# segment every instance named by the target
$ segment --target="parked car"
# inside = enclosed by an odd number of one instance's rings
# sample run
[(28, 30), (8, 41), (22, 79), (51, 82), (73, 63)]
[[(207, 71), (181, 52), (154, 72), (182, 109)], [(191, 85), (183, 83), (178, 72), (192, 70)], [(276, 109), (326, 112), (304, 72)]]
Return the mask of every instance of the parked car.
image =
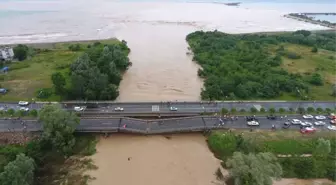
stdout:
[(121, 107), (117, 107), (113, 110), (118, 111), (123, 111), (125, 110)]
[(317, 126), (321, 126), (327, 124), (323, 121), (317, 121), (313, 123)]
[(179, 110), (175, 107), (170, 107), (170, 111), (176, 111)]
[(300, 132), (303, 134), (307, 134), (316, 132), (316, 129), (313, 127), (308, 127), (300, 129)]
[(247, 125), (252, 126), (259, 126), (259, 122), (255, 121), (249, 121), (248, 120)]
[(329, 125), (327, 128), (330, 130), (336, 131), (336, 126), (332, 125)]
[(21, 111), (25, 111), (25, 112), (29, 111), (29, 108), (27, 107), (20, 107), (19, 111), (20, 110)]
[(76, 106), (75, 105), (74, 110), (78, 112), (85, 110), (84, 109), (83, 107)]
[(24, 106), (29, 105), (29, 102), (25, 101), (20, 101), (17, 103), (21, 106)]
[(318, 120), (325, 120), (326, 118), (326, 117), (322, 115), (315, 116), (315, 119)]
[(277, 117), (274, 115), (271, 115), (267, 116), (267, 119), (275, 120)]
[(301, 124), (302, 121), (297, 119), (292, 119), (291, 122), (293, 125), (297, 125)]
[(311, 115), (303, 115), (303, 118), (306, 119), (312, 119), (315, 118)]
[(336, 119), (336, 115), (333, 113), (332, 112), (329, 116), (329, 119)]

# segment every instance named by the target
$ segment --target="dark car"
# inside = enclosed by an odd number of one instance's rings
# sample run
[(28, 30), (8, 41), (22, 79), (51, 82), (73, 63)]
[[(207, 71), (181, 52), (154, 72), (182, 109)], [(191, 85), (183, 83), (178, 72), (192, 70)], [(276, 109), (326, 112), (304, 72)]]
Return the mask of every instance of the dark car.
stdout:
[(276, 118), (276, 116), (274, 115), (270, 115), (266, 117), (268, 118), (266, 119), (275, 120)]

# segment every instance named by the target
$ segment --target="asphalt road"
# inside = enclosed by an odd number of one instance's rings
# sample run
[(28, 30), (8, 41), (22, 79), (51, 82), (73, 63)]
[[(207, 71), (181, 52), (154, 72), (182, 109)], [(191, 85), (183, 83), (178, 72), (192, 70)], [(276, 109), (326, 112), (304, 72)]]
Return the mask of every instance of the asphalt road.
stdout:
[[(114, 110), (116, 109), (114, 108), (121, 107), (124, 109), (123, 113), (166, 113), (170, 112), (183, 113), (196, 113), (213, 112), (217, 112), (224, 108), (228, 109), (235, 108), (239, 111), (239, 110), (244, 109), (248, 111), (253, 107), (258, 109), (263, 108), (267, 110), (270, 108), (274, 108), (276, 109), (283, 108), (287, 110), (291, 108), (295, 110), (300, 107), (306, 108), (310, 107), (319, 108), (328, 108), (332, 109), (332, 110), (336, 108), (336, 102), (286, 102), (284, 101), (280, 102), (260, 101), (258, 102), (245, 102), (241, 103), (237, 102), (211, 102), (213, 103), (205, 102), (157, 102), (119, 103), (92, 103), (88, 104), (80, 103), (64, 103), (60, 104), (63, 108), (69, 110), (73, 110), (75, 106), (87, 106), (84, 112), (93, 113), (121, 113)], [(7, 110), (12, 108), (16, 110), (20, 108), (17, 103), (0, 103), (0, 108)], [(44, 104), (40, 103), (32, 103), (27, 106), (30, 110), (35, 109), (41, 109)], [(170, 111), (170, 107), (176, 107), (178, 111)]]
[[(198, 116), (200, 117), (166, 119), (156, 120), (144, 120), (128, 118), (93, 119), (82, 119), (76, 130), (82, 132), (130, 132), (154, 134), (157, 133), (181, 132), (192, 131), (200, 131), (208, 129), (227, 129), (231, 128), (236, 129), (271, 129), (273, 124), (278, 129), (282, 129), (283, 123), (288, 119), (297, 119), (304, 120), (301, 116), (291, 116), (282, 119), (270, 120), (263, 116), (257, 116), (260, 126), (248, 126), (246, 123), (245, 117), (238, 117), (238, 120), (232, 121), (224, 121), (224, 125), (220, 125), (219, 117), (209, 116)], [(21, 120), (0, 120), (0, 132), (5, 132), (38, 131), (42, 130), (42, 125), (35, 120), (25, 120), (23, 124)], [(314, 126), (319, 130), (326, 130), (330, 120), (325, 120), (326, 125), (322, 126)], [(288, 129), (295, 129), (299, 130), (299, 125), (293, 125)], [(306, 120), (312, 123), (317, 120)]]

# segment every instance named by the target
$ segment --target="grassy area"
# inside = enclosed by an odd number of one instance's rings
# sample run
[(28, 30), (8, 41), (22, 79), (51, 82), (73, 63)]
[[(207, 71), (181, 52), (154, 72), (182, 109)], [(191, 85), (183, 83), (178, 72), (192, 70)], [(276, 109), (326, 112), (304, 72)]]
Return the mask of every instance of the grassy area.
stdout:
[[(83, 41), (81, 42), (74, 42), (52, 43), (31, 44), (28, 46), (39, 49), (34, 56), (28, 59), (21, 62), (14, 62), (5, 66), (9, 66), (9, 72), (5, 74), (0, 75), (1, 86), (8, 89), (10, 91), (5, 95), (0, 95), (0, 101), (8, 101), (31, 100), (36, 97), (36, 91), (42, 88), (52, 88), (51, 74), (57, 71), (67, 74), (69, 65), (81, 54), (85, 51), (88, 45), (92, 45), (95, 41)], [(79, 44), (82, 49), (79, 51), (70, 51), (69, 46), (74, 44)], [(108, 40), (102, 40), (98, 42), (105, 44), (112, 44), (120, 41), (114, 39), (110, 39)], [(54, 101), (59, 101), (60, 97), (54, 95), (47, 100)]]
[[(283, 68), (292, 73), (298, 73), (306, 77), (314, 72), (319, 72), (322, 76), (325, 82), (323, 86), (310, 86), (311, 90), (311, 98), (315, 100), (334, 100), (335, 98), (330, 95), (332, 91), (333, 85), (335, 83), (336, 75), (336, 66), (335, 53), (331, 51), (321, 49), (316, 53), (311, 52), (312, 48), (310, 47), (295, 44), (283, 43), (285, 50), (299, 54), (303, 58), (297, 59), (290, 59), (286, 57), (282, 57), (283, 61), (282, 65), (279, 67)], [(295, 100), (295, 97), (288, 94), (285, 94), (278, 99), (287, 100)], [(274, 47), (270, 47), (270, 51), (274, 54), (277, 47), (273, 46)]]

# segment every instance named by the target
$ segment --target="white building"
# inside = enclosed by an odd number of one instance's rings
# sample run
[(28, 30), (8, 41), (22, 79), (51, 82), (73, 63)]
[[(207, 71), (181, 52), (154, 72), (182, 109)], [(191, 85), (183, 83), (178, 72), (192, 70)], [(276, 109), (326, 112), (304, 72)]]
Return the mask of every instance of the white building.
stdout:
[(15, 57), (14, 56), (13, 48), (9, 47), (0, 47), (0, 60), (11, 60)]

